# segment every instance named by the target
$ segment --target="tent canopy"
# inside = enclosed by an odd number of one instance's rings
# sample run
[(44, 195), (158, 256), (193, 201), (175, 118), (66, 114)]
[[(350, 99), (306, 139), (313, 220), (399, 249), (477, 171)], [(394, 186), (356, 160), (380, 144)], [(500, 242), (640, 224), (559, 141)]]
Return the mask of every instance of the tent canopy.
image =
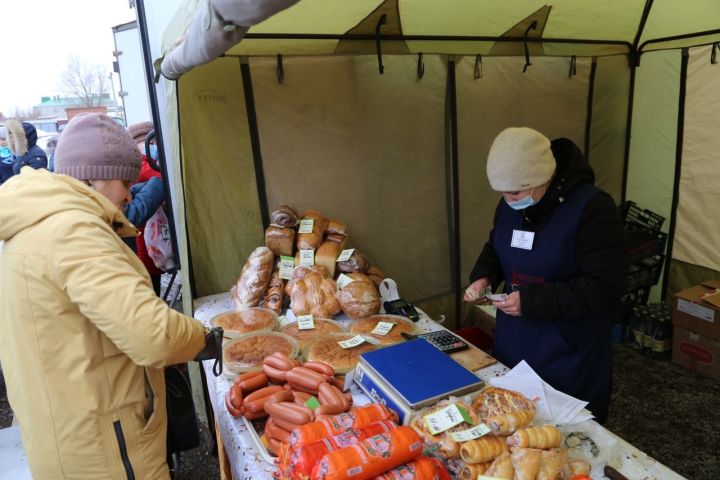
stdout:
[[(234, 44), (239, 32), (227, 33), (225, 55), (191, 71), (166, 87), (175, 187), (180, 196), (178, 211), (185, 283), (194, 287), (187, 299), (228, 290), (250, 252), (261, 243), (268, 210), (284, 202), (348, 221), (353, 246), (365, 251), (403, 287), (403, 296), (431, 312), (453, 313), (453, 300), (487, 237), (498, 196), (484, 177), (484, 159), (495, 135), (507, 126), (528, 125), (552, 137), (570, 137), (584, 150), (596, 172), (597, 184), (619, 201), (626, 197), (668, 218), (662, 229), (670, 234), (667, 254), (673, 258), (670, 290), (720, 270), (720, 254), (704, 246), (708, 238), (720, 244), (720, 231), (710, 215), (692, 217), (698, 206), (720, 200), (714, 176), (705, 175), (714, 159), (702, 145), (713, 139), (720, 109), (709, 85), (720, 76), (720, 65), (710, 63), (712, 43), (720, 41), (720, 11), (716, 0), (609, 0), (602, 2), (559, 0), (550, 5), (535, 1), (448, 0), (441, 4), (427, 0), (304, 0), (251, 28), (240, 43)], [(187, 0), (165, 33), (166, 51), (181, 36), (196, 14), (208, 11), (205, 0)], [(287, 55), (283, 81), (278, 54)], [(637, 52), (648, 53), (640, 63), (629, 61)], [(418, 54), (424, 54), (424, 75), (420, 75)], [(387, 69), (378, 76), (379, 52)], [(527, 52), (533, 65), (524, 73)], [(698, 177), (707, 182), (696, 189)], [(677, 210), (688, 214), (676, 220)]]

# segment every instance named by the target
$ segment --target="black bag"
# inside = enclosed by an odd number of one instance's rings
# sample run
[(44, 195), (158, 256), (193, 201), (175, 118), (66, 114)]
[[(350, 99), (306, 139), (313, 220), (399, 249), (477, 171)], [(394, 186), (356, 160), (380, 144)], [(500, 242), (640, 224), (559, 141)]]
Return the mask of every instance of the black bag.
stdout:
[(168, 424), (167, 433), (167, 446), (168, 454), (180, 452), (198, 447), (200, 443), (200, 435), (196, 410), (194, 405), (190, 380), (187, 364), (169, 366), (165, 369), (166, 399)]

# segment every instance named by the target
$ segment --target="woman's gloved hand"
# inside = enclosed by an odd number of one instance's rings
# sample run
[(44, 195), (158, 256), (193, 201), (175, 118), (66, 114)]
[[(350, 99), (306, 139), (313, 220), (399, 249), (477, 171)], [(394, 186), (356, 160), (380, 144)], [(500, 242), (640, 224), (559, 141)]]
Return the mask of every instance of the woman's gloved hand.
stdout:
[(194, 360), (199, 361), (210, 360), (215, 359), (215, 363), (213, 367), (213, 373), (218, 377), (222, 372), (223, 367), (222, 362), (222, 351), (223, 329), (220, 327), (215, 327), (210, 330), (206, 329), (207, 332), (205, 336), (205, 346), (202, 351), (200, 351)]

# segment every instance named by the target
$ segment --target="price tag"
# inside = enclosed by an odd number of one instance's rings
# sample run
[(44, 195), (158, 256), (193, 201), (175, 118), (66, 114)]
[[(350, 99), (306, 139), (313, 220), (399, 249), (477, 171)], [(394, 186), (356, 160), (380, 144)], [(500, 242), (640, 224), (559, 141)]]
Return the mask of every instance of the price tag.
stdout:
[(297, 316), (298, 330), (309, 330), (315, 328), (313, 316), (311, 315), (302, 315)]
[(317, 400), (315, 396), (311, 397), (306, 401), (304, 405), (313, 410), (314, 410), (320, 406), (320, 404), (318, 400)]
[(371, 332), (373, 334), (383, 336), (387, 335), (396, 324), (395, 323), (380, 321)]
[(313, 266), (314, 264), (314, 250), (300, 250), (300, 265), (303, 266)]
[(352, 255), (354, 251), (354, 249), (346, 249), (341, 252), (337, 259), (337, 262), (341, 262), (349, 260), (349, 259)]
[(490, 432), (492, 430), (486, 425), (481, 423), (481, 424), (469, 429), (458, 432), (451, 432), (450, 434), (453, 439), (457, 442), (464, 442), (478, 438), (479, 438)]
[(300, 222), (298, 233), (312, 233), (313, 229), (314, 221), (313, 219), (302, 219)]
[(356, 335), (356, 336), (350, 339), (342, 341), (336, 342), (344, 349), (348, 349), (353, 348), (360, 345), (366, 341), (364, 337), (360, 335)]
[(342, 289), (343, 288), (354, 281), (352, 278), (344, 274), (340, 274), (336, 282), (338, 287), (338, 288)]
[(502, 478), (493, 476), (479, 475), (477, 478), (477, 480), (502, 480)]
[(282, 315), (278, 317), (279, 326), (282, 328), (290, 323), (286, 316)]
[(460, 424), (466, 421), (467, 412), (464, 416), (460, 409), (456, 404), (452, 404), (434, 413), (423, 416), (432, 435), (436, 435)]
[(281, 279), (288, 280), (292, 278), (292, 274), (294, 269), (294, 261), (295, 263), (294, 257), (286, 256), (281, 256), (280, 259), (279, 275)]

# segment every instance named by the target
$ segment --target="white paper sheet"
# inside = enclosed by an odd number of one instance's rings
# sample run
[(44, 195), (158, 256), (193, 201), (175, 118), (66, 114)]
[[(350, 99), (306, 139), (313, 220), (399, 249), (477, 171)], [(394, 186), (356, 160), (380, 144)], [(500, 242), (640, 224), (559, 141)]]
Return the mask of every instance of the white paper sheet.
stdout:
[(545, 382), (524, 360), (502, 377), (493, 378), (489, 380), (493, 386), (516, 391), (535, 402), (536, 406), (536, 421), (543, 423), (555, 425), (575, 424), (593, 418), (592, 414), (585, 409), (588, 403), (561, 392)]

